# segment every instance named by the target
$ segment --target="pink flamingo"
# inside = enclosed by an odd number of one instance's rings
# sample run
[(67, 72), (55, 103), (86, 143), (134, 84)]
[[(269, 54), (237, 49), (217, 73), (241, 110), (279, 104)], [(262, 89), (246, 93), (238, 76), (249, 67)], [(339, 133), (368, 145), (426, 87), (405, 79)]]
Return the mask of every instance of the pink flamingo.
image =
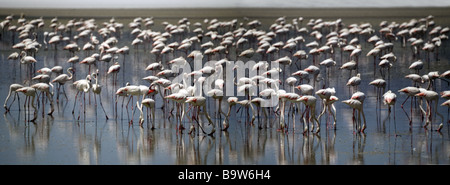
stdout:
[(304, 130), (303, 132), (304, 134), (309, 130), (308, 125), (311, 120), (311, 118), (313, 123), (311, 131), (314, 130), (314, 122), (315, 122), (317, 126), (316, 133), (320, 132), (320, 124), (318, 120), (315, 115), (315, 109), (317, 98), (313, 96), (309, 95), (305, 95), (300, 98), (299, 101), (305, 104), (306, 108), (304, 112), (302, 114), (302, 118), (304, 118), (305, 111), (310, 113), (307, 113), (307, 117), (309, 116), (308, 122), (307, 123), (304, 119)]
[(235, 105), (237, 104), (238, 98), (236, 97), (229, 97), (227, 100), (229, 106), (227, 114), (223, 122), (223, 126), (222, 131), (227, 131), (227, 130), (229, 127), (229, 119), (231, 111), (231, 108)]
[(439, 115), (441, 117), (442, 123), (444, 119), (442, 115), (437, 111), (437, 107), (439, 96), (440, 95), (436, 92), (431, 90), (426, 90), (424, 91), (419, 93), (414, 96), (424, 97), (427, 101), (427, 119), (426, 124), (422, 127), (426, 128), (431, 122), (431, 117), (432, 109), (431, 107), (434, 100), (435, 103), (435, 113)]
[(64, 95), (66, 98), (67, 101), (68, 99), (65, 91), (64, 84), (67, 82), (73, 79), (73, 73), (72, 75), (71, 71), (74, 72), (74, 69), (71, 67), (70, 66), (67, 70), (67, 71), (69, 74), (70, 75), (64, 74), (62, 74), (58, 76), (51, 81), (51, 83), (55, 83), (56, 82), (58, 83), (57, 94), (57, 102), (59, 102), (59, 94), (61, 86), (62, 86), (64, 94)]
[[(29, 105), (31, 102), (31, 105), (34, 110), (34, 116), (32, 120), (29, 120), (32, 122), (36, 120), (37, 118), (37, 109), (34, 104), (34, 102), (36, 94), (36, 89), (31, 87), (23, 87), (18, 89), (17, 88), (16, 92), (20, 92), (26, 95), (25, 104), (24, 103), (24, 108), (26, 108), (27, 100), (28, 98), (28, 108), (29, 110)], [(32, 98), (30, 101), (29, 98), (32, 97)]]
[[(399, 90), (398, 92), (401, 92), (407, 95), (407, 97), (403, 103), (402, 102), (401, 107), (404, 111), (403, 107), (407, 100), (411, 97), (410, 103), (411, 101), (410, 108), (410, 114), (412, 115), (413, 98), (416, 97), (414, 96), (420, 92), (419, 88), (415, 87), (408, 86), (410, 87), (406, 87)], [(407, 114), (411, 127), (412, 122), (412, 118), (411, 120)]]
[[(50, 100), (51, 110), (46, 114), (51, 115), (54, 111), (53, 97), (53, 93), (50, 92), (50, 86), (51, 86), (53, 90), (53, 86), (50, 82), (50, 84), (46, 83), (38, 83), (31, 86), (31, 87), (36, 89), (42, 92), (43, 93), (45, 93), (45, 95), (47, 98), (51, 98), (48, 100)], [(44, 109), (44, 96), (42, 95), (43, 111)], [(42, 113), (44, 116), (44, 111)]]
[[(344, 103), (348, 105), (353, 109), (354, 109), (353, 114), (353, 122), (355, 122), (355, 110), (359, 111), (358, 112), (358, 121), (356, 121), (356, 131), (359, 132), (363, 133), (366, 128), (366, 121), (365, 116), (363, 110), (363, 102), (362, 102), (357, 99), (351, 99), (342, 101)], [(361, 129), (361, 115), (362, 113), (364, 123)]]

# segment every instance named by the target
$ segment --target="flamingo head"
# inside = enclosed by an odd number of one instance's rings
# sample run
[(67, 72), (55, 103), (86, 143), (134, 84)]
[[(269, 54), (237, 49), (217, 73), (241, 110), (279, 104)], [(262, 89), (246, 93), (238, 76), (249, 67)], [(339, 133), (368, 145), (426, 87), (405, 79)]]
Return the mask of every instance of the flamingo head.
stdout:
[(73, 72), (71, 73), (75, 73), (75, 69), (71, 67), (70, 67), (67, 69)]

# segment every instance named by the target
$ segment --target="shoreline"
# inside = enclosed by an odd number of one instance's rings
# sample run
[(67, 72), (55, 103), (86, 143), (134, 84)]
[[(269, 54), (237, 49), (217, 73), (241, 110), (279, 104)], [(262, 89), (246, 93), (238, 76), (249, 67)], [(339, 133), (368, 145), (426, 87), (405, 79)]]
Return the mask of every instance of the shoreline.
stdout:
[(224, 18), (231, 17), (257, 17), (266, 18), (283, 16), (290, 17), (297, 17), (302, 16), (305, 18), (313, 17), (330, 18), (366, 18), (375, 17), (379, 18), (396, 17), (424, 17), (430, 15), (437, 17), (448, 17), (450, 14), (450, 7), (412, 7), (402, 8), (394, 7), (392, 8), (172, 8), (144, 9), (99, 9), (95, 8), (89, 9), (80, 9), (76, 8), (70, 9), (57, 9), (53, 8), (47, 9), (27, 9), (5, 8), (0, 8), (0, 16), (14, 15), (18, 16), (22, 13), (29, 17), (38, 17), (42, 16), (55, 17), (116, 17), (127, 17), (150, 16), (157, 18), (178, 18), (182, 17), (199, 18), (205, 18), (220, 17)]

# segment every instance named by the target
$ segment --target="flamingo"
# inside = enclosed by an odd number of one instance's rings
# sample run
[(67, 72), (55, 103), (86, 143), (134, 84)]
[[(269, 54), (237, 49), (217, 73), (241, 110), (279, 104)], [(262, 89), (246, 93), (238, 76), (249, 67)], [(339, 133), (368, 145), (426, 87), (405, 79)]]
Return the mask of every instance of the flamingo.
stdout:
[(315, 86), (315, 82), (318, 81), (317, 78), (318, 74), (319, 76), (320, 70), (317, 66), (313, 65), (311, 65), (309, 66), (303, 70), (314, 76), (313, 85), (314, 88)]
[[(288, 101), (292, 103), (298, 103), (300, 102), (300, 98), (301, 96), (295, 93), (284, 93), (279, 96), (281, 100), (281, 108), (280, 113), (281, 111), (280, 120), (280, 130), (283, 131), (284, 131), (285, 127), (284, 121), (284, 117), (286, 101)], [(295, 121), (294, 123), (294, 129), (295, 127)], [(288, 115), (289, 117), (289, 114)], [(287, 130), (287, 127), (286, 128)]]
[[(20, 106), (20, 99), (17, 93), (17, 89), (19, 89), (25, 86), (21, 85), (22, 84), (11, 84), (10, 86), (8, 95), (6, 99), (5, 100), (4, 107), (6, 110), (7, 113), (10, 109), (10, 108), (14, 102), (16, 98), (16, 95)], [(7, 103), (12, 93), (14, 93), (14, 96), (13, 101), (9, 107), (7, 107)], [(19, 105), (19, 109), (20, 111), (20, 107)]]
[(348, 81), (346, 85), (349, 86), (354, 86), (356, 89), (353, 90), (356, 91), (358, 90), (358, 86), (359, 86), (361, 82), (360, 73), (359, 73), (355, 76), (354, 76), (348, 80)]
[[(330, 114), (332, 114), (334, 121), (333, 126), (337, 125), (336, 124), (336, 119), (335, 115), (331, 110), (332, 107), (335, 113), (336, 112), (333, 103), (339, 100), (338, 99), (336, 96), (334, 96), (336, 92), (334, 86), (333, 88), (329, 88), (317, 90), (315, 94), (319, 96), (322, 99), (323, 103), (323, 108), (321, 112), (318, 117), (318, 121), (325, 112), (327, 108)], [(330, 98), (334, 95), (333, 99)]]
[[(151, 91), (148, 90), (150, 90), (148, 86), (142, 85), (127, 85), (129, 86), (124, 86), (126, 87), (122, 90), (129, 95), (131, 95), (131, 99), (130, 98), (127, 104), (127, 107), (130, 101), (130, 99), (133, 103), (133, 97), (136, 96), (141, 96), (142, 94), (142, 99), (144, 99), (146, 95)], [(131, 110), (134, 114), (134, 106), (131, 106), (132, 110)], [(133, 115), (131, 121), (130, 119), (130, 124), (134, 123), (133, 122)]]
[[(359, 99), (351, 99), (342, 101), (344, 103), (348, 105), (353, 109), (358, 111), (358, 120), (356, 126), (356, 131), (359, 132), (363, 133), (366, 128), (366, 121), (365, 116), (363, 110), (363, 102), (358, 100)], [(364, 124), (361, 129), (361, 113), (363, 117)], [(353, 122), (355, 122), (355, 112), (353, 112)]]
[(352, 72), (352, 71), (356, 69), (357, 71), (357, 62), (353, 60), (348, 62), (347, 62), (343, 64), (342, 65), (339, 69), (346, 69), (350, 71), (349, 75), (350, 75), (349, 79), (351, 78)]
[(435, 103), (435, 113), (439, 115), (441, 117), (442, 123), (444, 119), (442, 115), (437, 111), (437, 107), (439, 96), (440, 95), (436, 92), (431, 90), (425, 90), (425, 91), (418, 93), (414, 96), (423, 97), (427, 100), (427, 119), (426, 124), (422, 127), (426, 128), (431, 121), (431, 117), (432, 109), (431, 107), (434, 100)]
[[(34, 57), (30, 56), (27, 56), (27, 55), (23, 50), (20, 55), (21, 59), (20, 60), (21, 64), (28, 64), (29, 66), (30, 72), (32, 67), (32, 65), (36, 63), (37, 61)], [(30, 78), (31, 76), (31, 72), (30, 73)]]
[(292, 72), (292, 76), (298, 76), (300, 79), (300, 83), (302, 83), (303, 79), (308, 79), (308, 84), (309, 82), (309, 73), (303, 70), (298, 70), (300, 71), (297, 71), (293, 73)]
[(108, 75), (112, 73), (113, 77), (113, 84), (115, 85), (117, 82), (117, 74), (120, 70), (120, 66), (119, 62), (114, 62), (116, 63), (109, 67), (109, 68), (107, 72)]
[(336, 62), (331, 58), (329, 58), (319, 63), (320, 66), (325, 66), (326, 68), (326, 73), (327, 75), (326, 80), (327, 78), (326, 82), (330, 81), (329, 80), (329, 68), (336, 65)]
[[(308, 59), (308, 55), (307, 55), (306, 51), (302, 50), (299, 50), (292, 55), (294, 56), (299, 59), (297, 60), (299, 61), (298, 63), (300, 64), (298, 67), (297, 65), (298, 69), (301, 69), (301, 63), (302, 63), (301, 60), (304, 59)], [(296, 63), (295, 63), (296, 65), (298, 64)]]
[(175, 101), (177, 105), (177, 115), (179, 115), (180, 111), (180, 104), (181, 106), (181, 114), (179, 127), (178, 125), (177, 128), (180, 132), (184, 129), (184, 126), (182, 126), (182, 122), (185, 112), (184, 113), (185, 108), (185, 104), (188, 94), (187, 90), (183, 89), (182, 89), (177, 92), (164, 97), (165, 99), (169, 99)]
[(290, 86), (291, 86), (291, 92), (293, 93), (295, 88), (294, 87), (297, 81), (298, 80), (294, 77), (289, 77), (286, 79), (286, 83)]
[(202, 85), (206, 78), (204, 77), (200, 77), (197, 81), (197, 88), (199, 88), (199, 91), (196, 92), (199, 93), (195, 96), (186, 98), (186, 103), (188, 103), (197, 108), (197, 117), (200, 113), (200, 108), (202, 108), (202, 113), (204, 114), (208, 121), (210, 125), (214, 126), (213, 127), (210, 133), (206, 133), (200, 125), (199, 125), (203, 132), (204, 133), (208, 135), (212, 135), (215, 131), (215, 126), (207, 112), (206, 107), (206, 98), (202, 96)]
[[(241, 107), (240, 106), (236, 112), (237, 114), (243, 106), (244, 107), (248, 109), (249, 108), (251, 108), (252, 112), (252, 117), (250, 123), (251, 124), (253, 124), (253, 122), (255, 119), (255, 115), (253, 114), (254, 110), (253, 106), (251, 102), (251, 100), (247, 99), (243, 99), (245, 100), (237, 101), (236, 104), (239, 104)], [(242, 117), (242, 113), (241, 111), (241, 115)], [(248, 110), (247, 113), (248, 115)]]
[(50, 81), (50, 76), (46, 74), (41, 74), (39, 75), (38, 75), (32, 78), (32, 80), (35, 80), (39, 82), (45, 83), (49, 83)]
[[(390, 117), (391, 111), (391, 106), (393, 106), (394, 108), (394, 125), (396, 125), (395, 123), (395, 108), (396, 97), (397, 97), (395, 93), (394, 93), (390, 90), (388, 91), (384, 94), (383, 95), (383, 99), (384, 97), (383, 103), (386, 105), (388, 105), (388, 118)], [(396, 131), (396, 126), (395, 127), (395, 133)]]
[(223, 126), (222, 131), (227, 131), (227, 130), (229, 127), (229, 119), (231, 111), (231, 108), (235, 105), (237, 104), (238, 100), (238, 98), (236, 97), (229, 97), (227, 100), (229, 106), (228, 111), (223, 122)]
[(293, 61), (289, 58), (291, 57), (286, 56), (281, 58), (280, 58), (274, 61), (274, 62), (280, 64), (278, 65), (283, 65), (283, 79), (287, 79), (285, 78), (286, 72), (286, 65), (290, 66), (292, 62)]
[(414, 86), (418, 87), (419, 85), (417, 84), (422, 83), (423, 83), (423, 79), (422, 76), (421, 76), (417, 74), (409, 74), (405, 76), (405, 78), (410, 79), (413, 81)]
[[(266, 107), (267, 103), (269, 103), (269, 100), (268, 100), (258, 97), (251, 99), (251, 103), (255, 105), (257, 107), (258, 119), (258, 129), (262, 129), (263, 128), (261, 124), (262, 123), (260, 119), (259, 118), (259, 111), (262, 107), (263, 109), (262, 108), (264, 116), (264, 117), (267, 121), (267, 114), (265, 109), (263, 108)], [(295, 128), (295, 122), (294, 124), (294, 130)], [(265, 125), (265, 128), (267, 128), (267, 125)], [(254, 117), (253, 118), (254, 120)]]
[(36, 94), (36, 89), (31, 87), (24, 87), (17, 89), (16, 92), (20, 92), (24, 94), (26, 97), (24, 108), (27, 103), (27, 98), (28, 100), (28, 108), (30, 103), (29, 97), (32, 97), (31, 101), (31, 105), (34, 110), (34, 116), (32, 120), (29, 120), (32, 122), (36, 120), (37, 118), (37, 109), (34, 104), (34, 102)]
[[(407, 100), (411, 97), (410, 103), (411, 101), (410, 110), (412, 116), (412, 106), (413, 102), (412, 98), (414, 98), (416, 94), (418, 94), (420, 92), (419, 88), (415, 87), (408, 86), (408, 87), (403, 88), (398, 91), (399, 92), (401, 92), (407, 95), (407, 97), (403, 103), (401, 105), (402, 110), (403, 108), (403, 107)], [(409, 118), (409, 116), (408, 115), (409, 122), (410, 120), (410, 126), (412, 122), (412, 119)]]
[[(38, 83), (31, 86), (31, 87), (36, 89), (42, 92), (43, 93), (45, 93), (45, 96), (50, 99), (51, 110), (46, 114), (51, 115), (54, 111), (53, 97), (53, 93), (50, 92), (50, 86), (51, 86), (53, 90), (53, 85), (50, 83)], [(44, 109), (44, 98), (42, 95), (43, 111)], [(44, 116), (44, 111), (42, 113)]]
[(67, 71), (69, 74), (70, 75), (65, 74), (61, 74), (52, 80), (51, 83), (55, 83), (56, 82), (58, 83), (57, 94), (57, 102), (59, 102), (59, 94), (61, 86), (62, 86), (64, 94), (64, 95), (66, 98), (67, 101), (68, 99), (65, 91), (64, 84), (67, 82), (73, 79), (73, 73), (70, 72), (74, 72), (74, 69), (71, 67), (70, 66), (67, 70)]
[(157, 75), (154, 73), (159, 70), (159, 71), (164, 70), (164, 68), (161, 62), (162, 61), (158, 62), (157, 62), (149, 64), (145, 69), (145, 70), (149, 70), (153, 71), (153, 75)]
[(76, 56), (69, 58), (67, 61), (67, 63), (71, 63), (73, 68), (74, 64), (74, 63), (78, 63), (79, 61), (79, 57), (77, 56)]
[(221, 114), (224, 114), (221, 108), (221, 103), (224, 95), (223, 90), (219, 89), (213, 89), (207, 92), (207, 96), (211, 97), (216, 100), (218, 100), (219, 104), (218, 102), (218, 106), (217, 110), (218, 109), (216, 113), (216, 118), (218, 114), (219, 120), (220, 122), (221, 120)]
[[(248, 82), (243, 83), (239, 83), (237, 91), (241, 93), (244, 92), (247, 97), (248, 102), (245, 102), (249, 104), (252, 109), (252, 113), (253, 111), (253, 106), (251, 104), (251, 97), (254, 91), (253, 88), (257, 84), (250, 79), (248, 80), (244, 80)], [(250, 107), (247, 105), (245, 106), (247, 110), (247, 115), (249, 115), (249, 111), (248, 107)], [(239, 82), (242, 82), (241, 79), (249, 79), (247, 78), (241, 78)], [(253, 118), (251, 123), (250, 121), (250, 124), (253, 124), (253, 120), (254, 120)]]
[(101, 97), (102, 85), (99, 85), (98, 82), (98, 75), (99, 71), (98, 69), (95, 71), (97, 72), (92, 74), (92, 78), (93, 76), (95, 80), (95, 84), (92, 84), (92, 88), (91, 88), (93, 93), (94, 93), (95, 106), (97, 106), (96, 96), (95, 95), (99, 96), (99, 98), (100, 104), (105, 115), (107, 120), (109, 119), (103, 106), (102, 103)]
[(148, 108), (152, 109), (151, 110), (152, 124), (151, 130), (155, 129), (155, 101), (153, 99), (149, 98), (146, 98), (142, 100), (141, 104), (141, 108), (140, 109), (142, 114), (142, 106), (143, 104), (146, 108), (147, 106), (147, 115), (148, 113)]
[(94, 65), (97, 59), (93, 56), (90, 56), (83, 59), (83, 60), (78, 63), (83, 64), (87, 64), (89, 67), (88, 72), (90, 75), (91, 71), (91, 66), (93, 63)]
[(302, 84), (295, 87), (295, 88), (300, 91), (302, 95), (312, 95), (314, 89), (311, 85), (307, 84)]
[(416, 74), (419, 74), (419, 70), (420, 70), (422, 69), (424, 64), (423, 63), (421, 60), (420, 60), (413, 62), (409, 67), (409, 69), (414, 70), (415, 70)]
[(46, 67), (42, 68), (36, 71), (37, 73), (50, 75), (52, 72), (50, 68)]
[[(78, 80), (73, 83), (75, 86), (77, 90), (77, 92), (74, 100), (74, 104), (72, 112), (73, 115), (74, 113), (74, 111), (76, 103), (77, 98), (79, 93), (81, 92), (84, 94), (83, 98), (83, 102), (85, 102), (85, 94), (88, 93), (91, 87), (91, 75), (87, 75), (85, 79)], [(85, 103), (83, 103), (84, 105), (84, 114), (85, 112)], [(78, 121), (80, 117), (80, 113), (78, 116)], [(81, 111), (81, 104), (79, 110)]]
[[(123, 111), (123, 106), (125, 97), (128, 97), (128, 94), (124, 91), (125, 87), (120, 87), (115, 93), (116, 97), (115, 103), (116, 111), (117, 114), (117, 102), (119, 98), (116, 96), (120, 96), (124, 97), (122, 99), (122, 103), (121, 107)], [(130, 84), (128, 83), (125, 85), (127, 86)], [(117, 115), (116, 113), (116, 117), (117, 119)]]
[(309, 123), (312, 119), (313, 124), (311, 130), (312, 132), (314, 129), (314, 122), (316, 123), (317, 127), (316, 131), (314, 132), (316, 133), (320, 132), (320, 124), (318, 120), (315, 115), (315, 109), (317, 98), (313, 96), (309, 95), (305, 95), (305, 96), (300, 97), (299, 101), (305, 104), (306, 108), (304, 112), (302, 114), (302, 118), (304, 118), (305, 111), (307, 114), (307, 118), (309, 115), (308, 124), (305, 120), (304, 123), (304, 129), (303, 134), (305, 134), (309, 129)]
[(368, 84), (371, 85), (372, 85), (376, 87), (377, 89), (377, 100), (378, 98), (378, 94), (379, 94), (378, 92), (382, 89), (381, 93), (382, 92), (386, 91), (385, 90), (386, 85), (386, 81), (383, 79), (376, 79), (372, 81)]

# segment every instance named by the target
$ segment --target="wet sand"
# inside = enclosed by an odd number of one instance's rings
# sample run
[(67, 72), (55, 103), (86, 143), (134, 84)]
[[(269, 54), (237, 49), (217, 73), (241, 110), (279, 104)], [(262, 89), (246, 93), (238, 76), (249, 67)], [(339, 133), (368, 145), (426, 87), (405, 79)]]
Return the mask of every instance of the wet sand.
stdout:
[[(353, 133), (351, 117), (352, 110), (343, 103), (336, 104), (338, 129), (327, 129), (326, 119), (331, 119), (326, 115), (321, 121), (321, 132), (317, 135), (312, 134), (301, 135), (302, 127), (299, 121), (299, 114), (295, 114), (296, 130), (287, 134), (277, 132), (277, 124), (266, 129), (244, 126), (245, 114), (232, 114), (229, 132), (217, 132), (214, 137), (202, 135), (194, 136), (177, 134), (173, 120), (160, 118), (164, 113), (161, 109), (157, 109), (156, 130), (150, 130), (146, 122), (142, 128), (137, 124), (129, 125), (129, 118), (126, 111), (119, 108), (117, 118), (114, 118), (114, 98), (111, 94), (118, 88), (108, 84), (103, 91), (103, 103), (107, 113), (112, 119), (106, 120), (100, 107), (95, 108), (93, 101), (88, 105), (86, 114), (81, 113), (82, 119), (77, 122), (78, 106), (75, 110), (75, 115), (71, 114), (76, 92), (73, 86), (66, 85), (68, 100), (63, 99), (57, 106), (53, 117), (39, 115), (36, 123), (27, 122), (26, 111), (19, 111), (16, 103), (12, 106), (12, 110), (0, 119), (0, 164), (450, 164), (450, 131), (447, 124), (440, 133), (430, 130), (423, 129), (418, 109), (414, 109), (412, 127), (400, 105), (407, 96), (397, 93), (396, 118), (388, 118), (387, 107), (383, 105), (378, 110), (374, 87), (367, 85), (373, 78), (373, 72), (368, 64), (360, 67), (363, 81), (360, 87), (367, 97), (364, 109), (369, 126), (364, 134)], [(140, 9), (132, 10), (122, 9), (104, 10), (66, 9), (60, 10), (0, 9), (0, 18), (12, 14), (17, 16), (23, 13), (30, 18), (44, 16), (47, 31), (50, 19), (56, 16), (64, 23), (73, 18), (96, 18), (97, 25), (114, 17), (126, 26), (118, 46), (130, 45), (131, 41), (130, 30), (127, 25), (135, 17), (154, 17), (155, 23), (154, 30), (162, 30), (161, 22), (166, 21), (173, 23), (186, 16), (192, 23), (202, 22), (204, 18), (226, 20), (237, 18), (240, 22), (245, 17), (262, 20), (262, 29), (268, 28), (278, 16), (286, 16), (288, 21), (301, 16), (305, 18), (304, 24), (311, 18), (329, 20), (341, 18), (346, 25), (370, 22), (377, 31), (382, 20), (401, 22), (433, 15), (437, 25), (450, 26), (450, 8), (398, 8), (364, 9), (241, 9)], [(133, 84), (145, 84), (141, 78), (149, 74), (142, 69), (155, 60), (155, 56), (148, 53), (148, 49), (130, 47), (130, 55), (126, 55), (126, 61), (132, 65), (125, 69), (126, 75), (119, 74), (120, 87), (127, 82)], [(5, 58), (13, 51), (9, 38), (0, 41), (0, 101), (7, 97), (7, 89), (11, 83), (22, 83), (24, 75), (20, 76), (19, 67)], [(395, 53), (399, 60), (392, 70), (390, 87), (394, 92), (412, 83), (402, 77), (412, 72), (407, 69), (412, 60), (409, 48), (401, 48), (399, 42), (395, 42)], [(58, 46), (58, 52), (51, 48), (38, 52), (36, 69), (46, 66), (62, 65), (66, 69), (70, 65), (64, 62), (69, 58), (69, 53)], [(330, 84), (335, 87), (340, 101), (350, 98), (349, 90), (345, 85), (348, 75), (348, 71), (342, 72), (335, 67), (331, 72)], [(450, 68), (449, 42), (445, 41), (440, 49), (440, 61), (433, 61), (430, 67), (430, 71), (436, 70), (442, 73)], [(78, 65), (76, 80), (80, 79), (87, 74), (87, 66)], [(439, 80), (436, 85), (437, 91), (448, 90), (449, 86)], [(447, 121), (447, 108), (439, 106), (438, 110)], [(361, 57), (361, 63), (371, 64), (373, 58)], [(112, 79), (101, 77), (101, 84), (107, 84)], [(363, 45), (364, 56), (370, 49), (371, 45)], [(440, 118), (432, 122), (435, 129), (440, 122)], [(79, 52), (80, 60), (86, 56), (84, 52)], [(98, 68), (105, 69), (107, 65), (99, 64)], [(210, 107), (215, 107), (214, 101), (209, 101)], [(404, 109), (409, 113), (409, 102)], [(134, 115), (134, 120), (138, 119), (138, 111)], [(255, 55), (253, 59), (258, 62), (259, 56)], [(223, 111), (227, 110), (228, 106), (224, 104)], [(445, 100), (439, 98), (439, 104)], [(186, 126), (191, 124), (185, 120)], [(45, 110), (49, 110), (48, 103)]]

